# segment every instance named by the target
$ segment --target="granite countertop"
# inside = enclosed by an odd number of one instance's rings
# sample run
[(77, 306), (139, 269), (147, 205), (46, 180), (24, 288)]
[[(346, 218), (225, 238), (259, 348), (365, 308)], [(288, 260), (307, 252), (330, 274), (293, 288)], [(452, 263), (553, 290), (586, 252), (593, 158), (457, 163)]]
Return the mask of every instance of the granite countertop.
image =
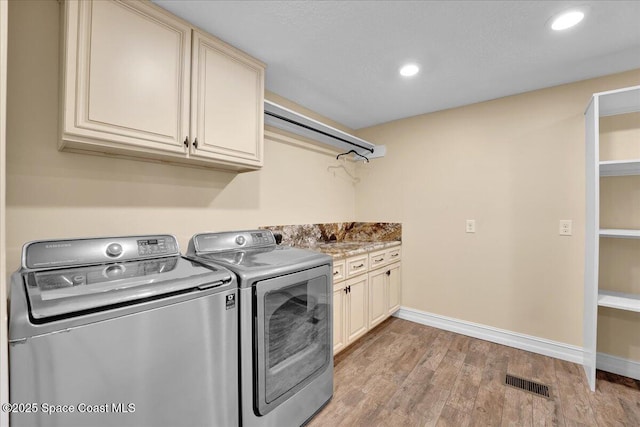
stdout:
[(372, 222), (343, 222), (339, 223), (332, 223), (288, 225), (264, 226), (260, 227), (282, 235), (282, 245), (317, 251), (331, 256), (336, 260), (373, 251), (401, 245), (402, 228), (400, 223)]
[(377, 241), (373, 242), (369, 241), (339, 241), (335, 242), (323, 242), (292, 245), (296, 247), (317, 251), (332, 256), (336, 260), (337, 260), (373, 251), (401, 245), (401, 241)]

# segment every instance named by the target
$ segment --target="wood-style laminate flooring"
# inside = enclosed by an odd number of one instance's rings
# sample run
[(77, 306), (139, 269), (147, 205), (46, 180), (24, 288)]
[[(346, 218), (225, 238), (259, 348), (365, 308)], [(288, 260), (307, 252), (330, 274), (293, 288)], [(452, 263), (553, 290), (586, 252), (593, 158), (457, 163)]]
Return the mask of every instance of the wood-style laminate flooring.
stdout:
[[(599, 373), (596, 392), (590, 392), (581, 366), (575, 364), (395, 318), (391, 318), (335, 357), (334, 396), (331, 402), (310, 421), (309, 427), (332, 426), (566, 426), (640, 426), (640, 382), (628, 379), (626, 384), (612, 381), (609, 375)], [(503, 385), (505, 372), (550, 386), (550, 399)]]

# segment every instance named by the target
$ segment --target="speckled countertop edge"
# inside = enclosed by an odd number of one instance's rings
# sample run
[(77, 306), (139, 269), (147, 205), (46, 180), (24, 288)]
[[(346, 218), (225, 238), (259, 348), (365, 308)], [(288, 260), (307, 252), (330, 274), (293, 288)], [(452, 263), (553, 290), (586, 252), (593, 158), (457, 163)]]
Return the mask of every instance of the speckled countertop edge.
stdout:
[(295, 245), (295, 247), (317, 251), (332, 256), (335, 261), (344, 259), (353, 256), (367, 253), (373, 251), (402, 245), (401, 241), (369, 242), (348, 242), (350, 246), (358, 245), (357, 249), (352, 247), (346, 249), (340, 247), (340, 242), (334, 245), (323, 243), (319, 244), (299, 245)]

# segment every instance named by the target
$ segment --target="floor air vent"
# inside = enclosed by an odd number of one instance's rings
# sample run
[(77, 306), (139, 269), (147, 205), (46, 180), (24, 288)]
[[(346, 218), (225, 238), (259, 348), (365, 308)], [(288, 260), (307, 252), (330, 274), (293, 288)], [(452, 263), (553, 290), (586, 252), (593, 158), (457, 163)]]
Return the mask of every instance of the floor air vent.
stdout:
[(505, 384), (509, 386), (529, 392), (536, 395), (545, 397), (550, 399), (549, 387), (545, 385), (510, 375), (506, 374), (505, 380)]

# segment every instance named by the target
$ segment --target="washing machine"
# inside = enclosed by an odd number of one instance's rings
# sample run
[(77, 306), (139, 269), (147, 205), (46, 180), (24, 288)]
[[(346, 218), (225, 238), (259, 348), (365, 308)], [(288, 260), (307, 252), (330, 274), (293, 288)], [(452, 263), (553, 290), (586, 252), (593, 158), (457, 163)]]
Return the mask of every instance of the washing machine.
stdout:
[(238, 387), (238, 331), (237, 282), (234, 274), (222, 267), (203, 264), (181, 257), (176, 239), (169, 235), (154, 235), (30, 242), (23, 247), (21, 269), (12, 275), (9, 322), (10, 426), (233, 426), (239, 424)]
[(237, 274), (239, 289), (240, 393), (241, 426), (295, 426), (304, 424), (330, 400), (333, 394), (332, 315), (332, 258), (321, 253), (277, 245), (271, 230), (251, 230), (215, 233), (195, 234), (190, 241), (186, 256), (203, 263), (223, 266)]

